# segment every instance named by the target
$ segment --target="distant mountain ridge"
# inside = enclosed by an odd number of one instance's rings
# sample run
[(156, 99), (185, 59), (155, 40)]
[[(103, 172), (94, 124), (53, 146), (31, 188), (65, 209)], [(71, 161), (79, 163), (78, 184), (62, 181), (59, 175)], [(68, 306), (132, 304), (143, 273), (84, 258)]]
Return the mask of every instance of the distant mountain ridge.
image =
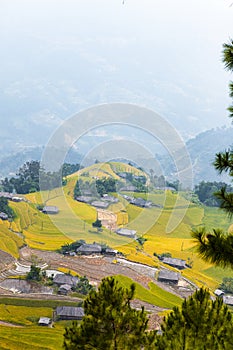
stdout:
[[(186, 144), (189, 155), (190, 153), (191, 162), (193, 167), (194, 183), (198, 183), (203, 180), (208, 181), (229, 181), (228, 177), (223, 175), (219, 176), (212, 165), (216, 153), (229, 148), (233, 143), (233, 127), (228, 128), (224, 127), (223, 128), (211, 129), (198, 134), (195, 138), (189, 139)], [(40, 160), (43, 151), (43, 147), (34, 147), (32, 146), (4, 157), (4, 153), (0, 159), (0, 177), (8, 176), (11, 174), (15, 174), (20, 166), (27, 161), (34, 160)], [(174, 175), (174, 166), (170, 157), (158, 153), (156, 156), (161, 165), (164, 175), (172, 179)], [(72, 148), (67, 156), (66, 161), (70, 163), (80, 163), (82, 156), (79, 151)], [(150, 166), (150, 159), (145, 159), (143, 163), (147, 172), (149, 172)], [(104, 161), (104, 159), (99, 159), (100, 161)], [(141, 158), (139, 164), (142, 164)]]

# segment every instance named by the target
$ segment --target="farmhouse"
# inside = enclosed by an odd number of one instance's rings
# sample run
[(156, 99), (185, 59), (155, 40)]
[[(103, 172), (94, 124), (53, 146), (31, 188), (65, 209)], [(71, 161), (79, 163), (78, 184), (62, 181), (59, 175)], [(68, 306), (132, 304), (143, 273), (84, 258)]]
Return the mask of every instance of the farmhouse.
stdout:
[(3, 212), (0, 212), (0, 219), (3, 220), (8, 220), (8, 215)]
[(117, 256), (116, 255), (118, 251), (116, 250), (114, 250), (110, 248), (106, 248), (105, 253), (105, 255), (113, 256)]
[(130, 204), (131, 204), (144, 208), (148, 208), (152, 206), (152, 202), (144, 200), (143, 198), (132, 198), (134, 199), (130, 200)]
[(113, 196), (109, 196), (108, 194), (104, 194), (102, 198), (103, 201), (105, 201), (113, 203), (117, 203), (119, 201), (118, 198), (117, 198)]
[(95, 244), (83, 244), (78, 248), (77, 248), (76, 252), (82, 255), (88, 255), (97, 254), (101, 254), (102, 250), (102, 247), (100, 245), (93, 243)]
[(121, 191), (124, 192), (122, 191), (131, 192), (136, 192), (137, 190), (137, 188), (135, 186), (131, 185), (130, 186), (126, 186), (121, 188), (120, 191)]
[(40, 317), (39, 322), (38, 320), (38, 325), (43, 326), (49, 326), (51, 322), (51, 319), (47, 317)]
[(109, 206), (109, 202), (105, 201), (94, 201), (90, 204), (95, 207), (104, 209), (108, 207)]
[(84, 309), (81, 307), (63, 306), (59, 306), (56, 308), (55, 315), (54, 313), (55, 318), (62, 320), (82, 320), (82, 319), (84, 316)]
[(221, 289), (216, 289), (214, 292), (215, 295), (219, 297), (221, 297), (225, 294), (224, 293)]
[(162, 262), (176, 268), (182, 270), (180, 269), (185, 269), (187, 267), (186, 264), (185, 260), (173, 258), (168, 257), (164, 257), (162, 260)]
[(120, 235), (131, 238), (136, 238), (136, 232), (135, 230), (131, 230), (124, 228), (120, 228), (115, 231), (115, 232)]
[(77, 201), (85, 203), (91, 203), (93, 199), (92, 197), (86, 196), (79, 196), (75, 198)]
[(42, 210), (43, 213), (48, 214), (56, 214), (60, 211), (59, 210), (57, 206), (45, 206)]
[(233, 306), (233, 296), (228, 295), (224, 295), (223, 297), (223, 301), (225, 304)]
[(166, 270), (162, 270), (159, 272), (158, 281), (167, 283), (178, 284), (179, 280), (179, 274), (172, 271)]
[(58, 290), (58, 294), (65, 295), (67, 295), (71, 290), (72, 286), (69, 284), (63, 284), (65, 285), (61, 285)]
[(53, 282), (59, 286), (65, 285), (76, 286), (79, 280), (78, 278), (70, 275), (64, 274), (58, 274), (54, 277)]

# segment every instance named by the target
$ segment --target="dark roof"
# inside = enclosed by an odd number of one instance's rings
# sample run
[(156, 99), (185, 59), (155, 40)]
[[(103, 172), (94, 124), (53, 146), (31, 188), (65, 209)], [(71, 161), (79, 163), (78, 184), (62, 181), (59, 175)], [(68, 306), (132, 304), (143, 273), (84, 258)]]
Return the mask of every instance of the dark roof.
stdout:
[(118, 251), (110, 248), (106, 248), (105, 252), (107, 253), (105, 254), (115, 254), (113, 255), (117, 254)]
[(83, 244), (78, 248), (77, 248), (76, 252), (83, 253), (101, 253), (102, 251), (102, 247), (100, 245), (96, 244)]
[(63, 306), (59, 306), (56, 308), (56, 312), (57, 316), (62, 316), (75, 317), (79, 318), (84, 316), (84, 309), (81, 307)]
[(97, 207), (102, 208), (107, 208), (109, 205), (109, 203), (105, 201), (106, 202), (102, 201), (94, 201), (90, 204), (93, 206), (99, 208)]
[(59, 210), (57, 206), (45, 206), (42, 211), (45, 213), (50, 213), (55, 214), (59, 212)]
[(185, 263), (186, 264), (185, 260), (173, 258), (168, 257), (164, 257), (162, 260), (163, 263), (176, 267), (182, 268), (186, 268), (186, 267)]
[(78, 283), (79, 279), (76, 277), (70, 275), (62, 274), (58, 274), (54, 277), (53, 282), (60, 285), (75, 285)]
[(177, 281), (178, 283), (179, 279), (179, 274), (175, 272), (167, 270), (160, 270), (159, 274), (158, 279), (161, 279), (169, 281)]
[(70, 284), (64, 284), (60, 286), (58, 291), (64, 290), (68, 292), (72, 289), (70, 288), (72, 288)]
[(152, 202), (144, 200), (143, 198), (132, 198), (134, 199), (130, 200), (130, 203), (136, 205), (136, 206), (145, 207), (150, 207), (152, 203)]
[(85, 196), (79, 196), (75, 198), (77, 201), (86, 203), (90, 203), (93, 199), (93, 197)]
[(136, 231), (135, 230), (131, 230), (124, 228), (120, 228), (115, 231), (115, 232), (120, 235), (128, 237), (133, 237), (134, 239), (136, 235)]

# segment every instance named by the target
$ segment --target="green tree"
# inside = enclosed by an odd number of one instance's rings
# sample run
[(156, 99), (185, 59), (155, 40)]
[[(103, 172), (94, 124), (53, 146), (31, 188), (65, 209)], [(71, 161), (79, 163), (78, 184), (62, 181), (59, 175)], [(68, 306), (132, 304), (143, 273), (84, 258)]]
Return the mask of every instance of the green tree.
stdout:
[(26, 280), (30, 280), (39, 281), (41, 280), (41, 269), (35, 265), (33, 264), (32, 263), (30, 270), (26, 276)]
[(148, 319), (144, 310), (139, 311), (132, 308), (130, 303), (134, 296), (136, 286), (132, 284), (129, 289), (123, 289), (113, 277), (104, 278), (99, 287), (98, 291), (91, 291), (84, 303), (84, 307), (85, 315), (80, 325), (74, 322), (71, 327), (66, 328), (64, 336), (64, 348), (67, 350), (85, 350), (89, 349), (102, 350), (109, 349), (107, 350), (148, 349), (155, 348), (151, 347), (154, 341), (154, 332), (146, 332)]
[(233, 278), (229, 277), (224, 277), (220, 286), (221, 290), (223, 290), (225, 292), (233, 294)]
[(9, 205), (8, 203), (9, 203), (7, 198), (1, 197), (0, 198), (0, 212), (2, 212), (8, 215), (8, 217), (13, 217), (11, 218), (15, 217), (15, 214), (13, 210)]
[(189, 298), (183, 302), (181, 308), (175, 307), (171, 313), (164, 319), (164, 323), (162, 325), (162, 335), (158, 335), (155, 349), (162, 350), (212, 350), (233, 349), (232, 328), (232, 316), (226, 305), (224, 305), (222, 299), (218, 298), (214, 301), (210, 300), (210, 295), (208, 291), (203, 289), (197, 291)]
[[(223, 230), (215, 229), (211, 232), (207, 232), (205, 228), (192, 231), (192, 234), (197, 243), (198, 251), (201, 257), (205, 260), (221, 266), (229, 266), (233, 267), (233, 233), (224, 233)], [(230, 149), (224, 152), (219, 152), (215, 157), (214, 165), (216, 169), (220, 174), (224, 172), (228, 173), (230, 177), (233, 177), (233, 149)], [(233, 192), (228, 192), (225, 186), (215, 194), (220, 203), (220, 207), (227, 213), (230, 218), (233, 214)], [(223, 44), (223, 61), (227, 70), (233, 72), (233, 42), (232, 40), (227, 44)], [(233, 82), (230, 82), (229, 88), (230, 90), (230, 97), (233, 98)], [(233, 103), (228, 109), (230, 113), (230, 117), (233, 117)]]
[(102, 226), (101, 220), (97, 219), (96, 221), (92, 223), (92, 226), (95, 228), (101, 228)]
[(88, 278), (85, 276), (81, 276), (79, 279), (79, 280), (76, 286), (75, 287), (75, 291), (81, 294), (86, 295), (92, 290), (95, 288), (89, 283), (89, 282)]

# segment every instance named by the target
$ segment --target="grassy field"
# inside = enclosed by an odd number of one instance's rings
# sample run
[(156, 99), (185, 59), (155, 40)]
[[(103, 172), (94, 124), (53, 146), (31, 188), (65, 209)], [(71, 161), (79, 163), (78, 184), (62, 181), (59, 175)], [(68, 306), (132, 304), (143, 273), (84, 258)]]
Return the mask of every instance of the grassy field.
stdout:
[[(171, 309), (175, 306), (180, 306), (182, 301), (182, 299), (176, 296), (175, 295), (165, 291), (153, 283), (150, 283), (149, 288), (149, 289), (144, 288), (143, 286), (138, 283), (134, 282), (136, 286), (135, 298), (147, 302), (151, 304), (159, 307)], [(129, 278), (125, 276), (119, 275), (116, 276), (116, 278), (119, 283), (119, 285), (125, 288), (129, 288), (132, 283), (133, 283), (132, 279)]]
[(56, 324), (54, 328), (41, 327), (37, 326), (17, 328), (2, 326), (0, 326), (0, 349), (3, 350), (39, 350), (58, 350), (62, 349), (63, 340), (64, 326)]
[[(118, 179), (116, 172), (130, 171), (138, 175), (143, 175), (141, 171), (126, 164), (114, 162), (103, 164), (96, 164), (69, 176), (67, 184), (64, 188), (40, 193), (33, 193), (26, 196), (30, 203), (10, 203), (17, 216), (15, 220), (11, 225), (11, 229), (22, 233), (25, 241), (30, 247), (39, 249), (52, 250), (58, 249), (63, 244), (68, 243), (74, 240), (83, 239), (90, 243), (94, 241), (104, 243), (124, 253), (128, 259), (156, 266), (161, 263), (154, 257), (154, 253), (160, 254), (166, 252), (171, 253), (173, 257), (189, 260), (193, 263), (193, 268), (182, 271), (183, 275), (199, 285), (206, 285), (213, 289), (221, 282), (222, 276), (231, 276), (231, 271), (220, 269), (215, 270), (213, 266), (205, 263), (197, 256), (195, 246), (190, 234), (192, 228), (204, 225), (209, 229), (220, 227), (227, 231), (231, 223), (226, 217), (223, 212), (216, 208), (210, 208), (189, 203), (182, 194), (178, 195), (169, 191), (157, 191), (148, 195), (143, 193), (134, 193), (135, 196), (145, 198), (160, 206), (144, 209), (130, 204), (120, 195), (119, 202), (110, 206), (109, 210), (117, 214), (117, 225), (136, 230), (138, 236), (144, 236), (147, 240), (143, 247), (136, 242), (118, 235), (104, 228), (101, 233), (92, 228), (92, 223), (96, 220), (97, 214), (96, 209), (87, 204), (78, 202), (73, 199), (73, 189), (78, 177), (92, 181), (94, 177), (111, 176)], [(0, 221), (0, 249), (10, 253), (15, 257), (18, 257), (18, 247), (23, 244), (23, 239), (9, 231), (9, 223)], [(49, 216), (37, 210), (37, 204), (58, 205), (59, 213), (53, 216)], [(170, 233), (168, 224), (171, 221), (176, 224)], [(125, 193), (131, 195), (133, 193)]]

